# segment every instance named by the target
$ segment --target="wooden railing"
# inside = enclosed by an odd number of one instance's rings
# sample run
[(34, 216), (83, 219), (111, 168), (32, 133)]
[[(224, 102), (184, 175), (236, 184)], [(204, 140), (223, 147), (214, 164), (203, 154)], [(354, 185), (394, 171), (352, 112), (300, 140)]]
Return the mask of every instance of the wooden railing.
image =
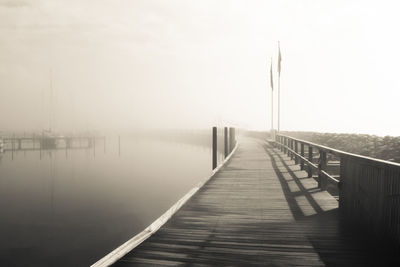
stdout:
[[(300, 164), (300, 169), (308, 171), (308, 177), (313, 177), (313, 174), (317, 174), (316, 178), (319, 186), (322, 190), (326, 189), (328, 182), (337, 185), (339, 190), (339, 208), (344, 216), (359, 225), (363, 225), (369, 230), (373, 232), (379, 238), (391, 239), (400, 244), (400, 164), (382, 160), (367, 157), (342, 151), (283, 135), (276, 135), (275, 142), (280, 150), (295, 160), (295, 164)], [(336, 164), (329, 164), (330, 161)]]

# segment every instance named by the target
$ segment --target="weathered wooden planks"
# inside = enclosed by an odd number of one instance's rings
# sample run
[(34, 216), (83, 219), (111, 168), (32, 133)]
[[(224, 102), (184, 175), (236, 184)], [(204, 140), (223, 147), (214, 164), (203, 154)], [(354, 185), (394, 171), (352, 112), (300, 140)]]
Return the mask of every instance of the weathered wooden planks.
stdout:
[(338, 202), (325, 191), (321, 191), (313, 178), (308, 178), (307, 173), (294, 164), (287, 156), (255, 139), (244, 139), (229, 163), (211, 180), (198, 191), (169, 221), (147, 240), (114, 264), (114, 266), (141, 266), (158, 265), (162, 266), (189, 265), (193, 266), (224, 265), (235, 265), (249, 266), (254, 265), (291, 266), (322, 266), (326, 265), (343, 266), (362, 266), (381, 263), (385, 259), (387, 264), (395, 264), (399, 262), (397, 258), (377, 251), (368, 236), (361, 236), (342, 223), (337, 212)]

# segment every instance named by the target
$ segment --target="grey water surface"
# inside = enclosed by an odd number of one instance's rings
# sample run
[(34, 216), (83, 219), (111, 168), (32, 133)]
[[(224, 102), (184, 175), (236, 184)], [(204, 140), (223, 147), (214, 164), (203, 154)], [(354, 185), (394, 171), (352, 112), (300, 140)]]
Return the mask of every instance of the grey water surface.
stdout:
[(55, 150), (6, 152), (0, 156), (0, 266), (87, 266), (93, 263), (141, 231), (157, 218), (201, 180), (209, 176), (211, 172), (211, 151), (208, 147), (151, 140), (140, 140), (132, 138), (122, 138), (119, 150), (117, 137), (109, 137), (104, 141), (97, 141), (94, 148), (86, 149)]

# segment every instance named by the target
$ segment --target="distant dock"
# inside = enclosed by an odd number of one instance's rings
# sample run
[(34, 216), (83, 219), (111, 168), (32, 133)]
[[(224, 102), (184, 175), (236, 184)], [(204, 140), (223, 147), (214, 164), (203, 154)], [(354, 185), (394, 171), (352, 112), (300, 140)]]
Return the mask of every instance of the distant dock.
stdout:
[(34, 135), (29, 136), (9, 136), (1, 138), (2, 142), (2, 149), (4, 152), (9, 151), (17, 151), (24, 150), (22, 151), (35, 150), (58, 149), (80, 149), (91, 148), (95, 144), (96, 140), (101, 139), (101, 141), (104, 141), (105, 137), (83, 136), (54, 136)]

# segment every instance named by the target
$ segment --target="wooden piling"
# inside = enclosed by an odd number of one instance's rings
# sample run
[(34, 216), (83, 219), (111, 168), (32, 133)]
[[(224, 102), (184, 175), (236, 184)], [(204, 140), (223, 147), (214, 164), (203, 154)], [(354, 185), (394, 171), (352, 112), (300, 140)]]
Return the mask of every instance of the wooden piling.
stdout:
[(229, 151), (228, 136), (228, 128), (226, 127), (224, 127), (224, 154), (225, 158), (229, 155)]
[(231, 153), (234, 148), (236, 144), (236, 139), (235, 128), (231, 127), (229, 129), (229, 141), (230, 151)]
[(213, 127), (212, 130), (212, 170), (214, 170), (217, 166), (217, 127)]

